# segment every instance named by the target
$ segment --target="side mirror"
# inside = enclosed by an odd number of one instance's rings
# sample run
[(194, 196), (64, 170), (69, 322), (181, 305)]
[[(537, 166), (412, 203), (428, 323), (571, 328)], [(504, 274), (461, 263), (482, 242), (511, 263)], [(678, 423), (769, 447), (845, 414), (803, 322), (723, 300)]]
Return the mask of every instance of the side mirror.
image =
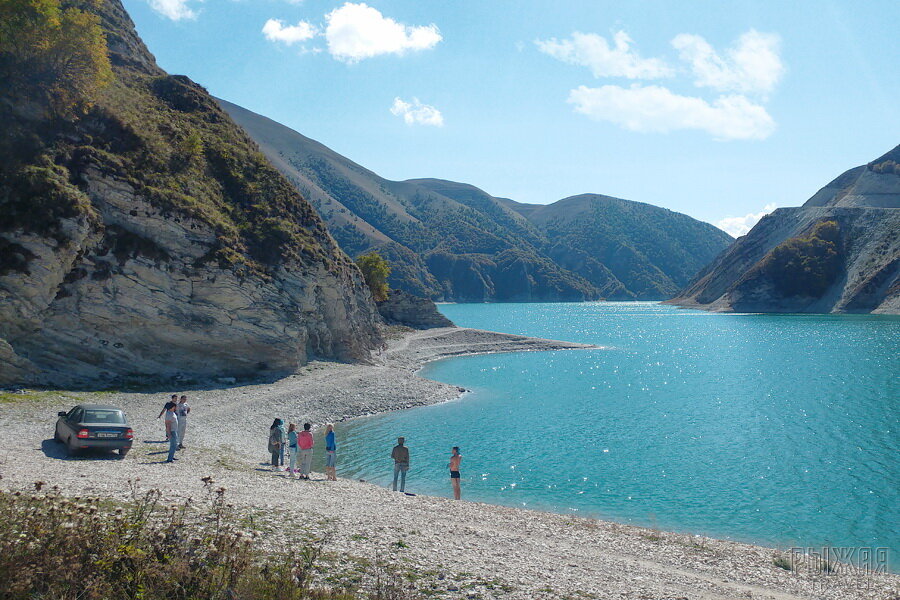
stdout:
[(63, 417), (67, 416), (68, 413), (64, 411), (57, 412), (59, 417)]

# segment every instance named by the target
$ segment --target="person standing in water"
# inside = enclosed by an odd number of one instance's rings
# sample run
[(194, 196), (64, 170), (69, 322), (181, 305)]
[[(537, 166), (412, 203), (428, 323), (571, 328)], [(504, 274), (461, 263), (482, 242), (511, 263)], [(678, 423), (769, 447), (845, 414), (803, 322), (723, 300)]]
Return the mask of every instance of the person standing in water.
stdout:
[(452, 452), (449, 463), (450, 477), (455, 500), (461, 500), (460, 477), (460, 465), (462, 458), (458, 447), (454, 446)]
[(391, 456), (394, 461), (394, 472), (392, 490), (397, 492), (398, 475), (400, 479), (400, 487), (399, 491), (405, 492), (405, 481), (410, 462), (409, 457), (409, 451), (405, 444), (405, 437), (398, 437), (397, 444), (392, 451)]
[(191, 410), (191, 409), (187, 402), (187, 395), (182, 395), (177, 405), (176, 411), (178, 416), (178, 450), (184, 449), (184, 439), (187, 423), (187, 417)]
[(336, 474), (336, 444), (334, 428), (333, 424), (330, 423), (326, 425), (326, 434), (325, 441), (326, 457), (325, 468), (327, 480), (333, 481), (337, 481)]

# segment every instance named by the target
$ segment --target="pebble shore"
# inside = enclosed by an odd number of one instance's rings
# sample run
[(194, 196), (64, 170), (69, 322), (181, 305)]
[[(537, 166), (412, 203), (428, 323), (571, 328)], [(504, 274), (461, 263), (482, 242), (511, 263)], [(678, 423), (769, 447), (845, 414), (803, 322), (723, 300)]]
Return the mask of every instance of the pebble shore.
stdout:
[[(774, 565), (774, 558), (786, 555), (777, 549), (635, 527), (591, 519), (426, 496), (405, 496), (371, 484), (343, 479), (328, 483), (321, 473), (304, 483), (266, 467), (265, 436), (274, 414), (321, 424), (375, 413), (445, 401), (458, 397), (462, 390), (415, 375), (427, 361), (466, 354), (591, 348), (583, 345), (460, 328), (445, 328), (425, 331), (392, 331), (386, 352), (373, 354), (370, 364), (312, 362), (293, 375), (272, 383), (135, 393), (105, 392), (33, 392), (0, 404), (0, 431), (5, 441), (0, 452), (0, 489), (27, 489), (37, 481), (59, 486), (66, 495), (94, 495), (123, 500), (129, 498), (129, 481), (139, 480), (141, 489), (158, 488), (174, 501), (205, 497), (204, 476), (227, 489), (228, 498), (266, 534), (267, 543), (291, 542), (327, 533), (335, 576), (352, 573), (355, 565), (385, 562), (429, 597), (518, 600), (572, 598), (671, 600), (772, 599), (846, 600), (859, 599), (900, 600), (900, 575), (863, 573), (839, 566), (831, 574), (813, 570), (806, 564), (792, 572)], [(52, 439), (56, 413), (80, 402), (99, 402), (123, 407), (136, 434), (134, 449), (123, 459), (102, 455), (71, 458)], [(193, 410), (180, 460), (166, 465), (161, 421), (156, 418), (169, 393), (188, 393)]]

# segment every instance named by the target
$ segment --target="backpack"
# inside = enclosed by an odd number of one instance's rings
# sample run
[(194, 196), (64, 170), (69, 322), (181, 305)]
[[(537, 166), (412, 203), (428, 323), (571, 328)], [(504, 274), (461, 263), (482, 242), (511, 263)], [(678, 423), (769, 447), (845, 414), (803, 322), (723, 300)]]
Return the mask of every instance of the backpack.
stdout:
[(312, 448), (314, 444), (313, 435), (308, 431), (302, 431), (298, 436), (298, 445), (300, 449), (308, 450)]

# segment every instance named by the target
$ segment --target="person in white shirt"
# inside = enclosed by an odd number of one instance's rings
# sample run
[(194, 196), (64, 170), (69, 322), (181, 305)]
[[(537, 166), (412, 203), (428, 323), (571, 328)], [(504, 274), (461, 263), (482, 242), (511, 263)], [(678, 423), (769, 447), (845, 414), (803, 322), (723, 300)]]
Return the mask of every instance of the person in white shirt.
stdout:
[(166, 406), (165, 421), (166, 430), (169, 441), (169, 449), (167, 463), (175, 461), (175, 454), (178, 447), (178, 418), (176, 413), (177, 403), (171, 402)]

